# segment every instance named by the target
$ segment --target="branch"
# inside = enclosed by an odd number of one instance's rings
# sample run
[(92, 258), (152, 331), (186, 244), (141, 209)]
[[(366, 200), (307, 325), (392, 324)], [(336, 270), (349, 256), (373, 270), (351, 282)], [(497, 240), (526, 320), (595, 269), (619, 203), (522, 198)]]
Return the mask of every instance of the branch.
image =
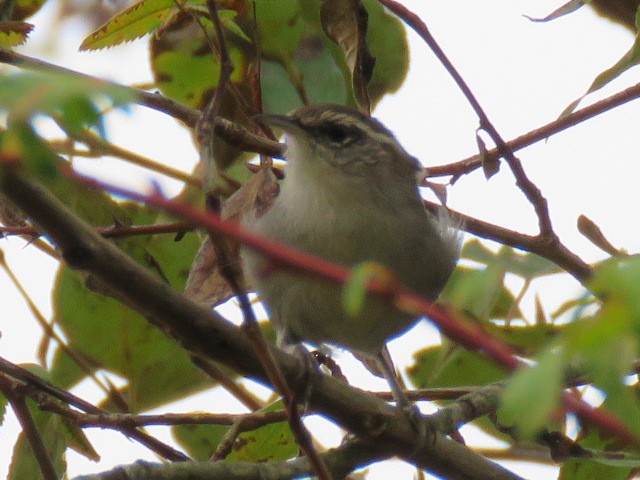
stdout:
[[(125, 91), (134, 97), (134, 102), (138, 104), (167, 114), (181, 121), (190, 127), (194, 127), (201, 117), (200, 111), (170, 99), (158, 93), (152, 93), (94, 77), (11, 51), (0, 47), (0, 63), (10, 64), (25, 69), (47, 73), (61, 73), (73, 75), (88, 79), (94, 82), (99, 82), (107, 86)], [(249, 152), (261, 152), (277, 156), (282, 153), (282, 146), (277, 142), (268, 140), (253, 134), (247, 130), (234, 124), (227, 120), (216, 118), (214, 126), (214, 131), (231, 144), (236, 145)]]
[[(1, 357), (0, 358), (0, 371), (8, 377), (18, 380), (27, 386), (36, 389), (35, 393), (43, 392), (53, 397), (88, 413), (102, 414), (107, 412), (52, 384)], [(187, 456), (147, 434), (134, 428), (123, 428), (122, 433), (134, 439), (142, 444), (162, 457), (172, 461), (183, 461), (188, 460)]]
[[(213, 231), (229, 235), (247, 246), (267, 255), (284, 266), (305, 270), (335, 283), (346, 283), (350, 277), (350, 271), (344, 267), (332, 263), (282, 244), (251, 233), (234, 222), (224, 221), (217, 215), (199, 211), (188, 205), (168, 200), (156, 193), (150, 196), (99, 182), (99, 181), (71, 174), (85, 184), (103, 189), (165, 210), (201, 226), (209, 231)], [(428, 301), (401, 285), (390, 285), (373, 280), (367, 286), (367, 291), (385, 296), (391, 299), (399, 309), (427, 317), (438, 326), (442, 333), (469, 350), (483, 352), (502, 367), (511, 372), (523, 365), (512, 348), (497, 338), (492, 336), (473, 322), (453, 314), (441, 306)], [(565, 393), (561, 398), (567, 408), (580, 416), (583, 421), (594, 424), (629, 443), (638, 444), (640, 439), (622, 422), (614, 416), (601, 409), (597, 409)]]
[(500, 384), (493, 384), (481, 388), (458, 399), (452, 404), (442, 408), (432, 416), (438, 426), (437, 428), (441, 433), (449, 434), (455, 431), (462, 425), (468, 423), (488, 414), (495, 412), (500, 401), (500, 397), (504, 390), (504, 385)]
[(495, 143), (500, 154), (506, 160), (514, 175), (517, 185), (525, 195), (536, 211), (541, 236), (556, 240), (556, 235), (553, 230), (549, 214), (548, 205), (540, 190), (528, 178), (519, 159), (515, 157), (512, 151), (502, 138), (475, 97), (466, 83), (429, 31), (425, 23), (416, 15), (401, 4), (393, 0), (378, 0), (397, 15), (421, 36), (452, 77), (478, 116), (481, 128), (487, 132)]
[[(539, 128), (531, 131), (506, 143), (511, 151), (516, 151), (538, 142), (607, 111), (622, 105), (640, 97), (640, 83), (639, 83), (620, 92), (564, 117), (562, 117)], [(475, 155), (453, 163), (427, 168), (428, 177), (449, 176), (458, 177), (471, 172), (481, 167), (484, 159), (497, 159), (500, 155), (499, 149), (494, 148), (481, 155)]]
[(24, 396), (17, 394), (7, 378), (0, 376), (0, 391), (6, 397), (12, 408), (15, 414), (37, 462), (44, 480), (57, 480), (58, 476), (55, 470), (53, 463), (26, 403)]
[[(452, 210), (447, 209), (446, 214), (450, 216), (454, 222), (461, 224), (463, 230), (478, 236), (499, 242), (506, 245), (534, 253), (550, 260), (573, 276), (583, 284), (592, 276), (593, 268), (572, 252), (556, 238), (552, 239), (538, 235), (533, 236), (516, 232), (460, 213)], [(444, 208), (432, 202), (424, 201), (425, 207), (435, 214)]]
[[(100, 237), (92, 227), (78, 218), (40, 185), (6, 168), (0, 180), (0, 187), (51, 239), (61, 251), (63, 258), (71, 268), (87, 272), (111, 293), (142, 314), (152, 323), (193, 353), (225, 364), (241, 374), (266, 383), (267, 377), (247, 339), (240, 330), (209, 309), (193, 303), (132, 260), (114, 245)], [(390, 406), (375, 396), (350, 388), (337, 380), (323, 375), (312, 375), (307, 386), (295, 382), (299, 375), (298, 359), (279, 350), (274, 350), (274, 357), (295, 393), (300, 394), (310, 389), (309, 405), (356, 435), (368, 439), (378, 448), (411, 461), (421, 467), (448, 478), (485, 479), (514, 479), (518, 477), (499, 466), (482, 458), (463, 446), (437, 433), (433, 444), (416, 446), (415, 427), (403, 412)], [(201, 213), (203, 219), (213, 219), (213, 215)], [(343, 281), (348, 273), (344, 269), (340, 269)], [(240, 230), (235, 223), (232, 228)]]
[[(131, 480), (156, 479), (187, 480), (196, 478), (200, 480), (238, 479), (249, 480), (289, 480), (293, 478), (307, 478), (313, 475), (314, 471), (306, 457), (301, 457), (292, 461), (259, 463), (241, 462), (194, 462), (163, 465), (140, 461), (132, 465), (118, 467), (108, 472), (78, 477), (74, 480), (119, 480), (126, 478)], [(387, 453), (369, 444), (353, 441), (336, 449), (331, 450), (321, 455), (322, 459), (336, 478), (344, 478), (349, 472), (374, 460), (379, 460), (389, 457)], [(451, 479), (477, 478), (470, 471), (468, 475), (446, 476)]]

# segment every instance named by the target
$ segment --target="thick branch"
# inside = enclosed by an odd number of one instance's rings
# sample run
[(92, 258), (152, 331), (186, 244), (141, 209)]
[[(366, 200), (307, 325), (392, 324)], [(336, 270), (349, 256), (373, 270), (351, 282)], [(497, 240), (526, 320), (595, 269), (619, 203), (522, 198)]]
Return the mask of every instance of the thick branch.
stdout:
[[(37, 183), (7, 169), (2, 176), (0, 187), (51, 239), (61, 251), (63, 257), (70, 267), (90, 273), (107, 289), (193, 353), (225, 364), (245, 375), (266, 383), (266, 376), (248, 341), (238, 328), (231, 325), (215, 313), (190, 301), (132, 260), (115, 246), (102, 238), (93, 228), (76, 217), (60, 202)], [(278, 350), (273, 353), (289, 383), (300, 395), (308, 388), (311, 393), (309, 400), (310, 406), (361, 437), (371, 439), (379, 449), (383, 449), (391, 455), (397, 455), (437, 474), (454, 479), (513, 479), (518, 477), (460, 445), (440, 435), (436, 435), (434, 444), (421, 446), (416, 452), (414, 428), (404, 413), (393, 408), (374, 396), (350, 388), (335, 379), (322, 375), (311, 376), (309, 385), (300, 385), (295, 382), (299, 375), (298, 364), (295, 358)]]
[[(239, 480), (289, 480), (293, 478), (309, 478), (314, 472), (307, 458), (302, 457), (293, 461), (281, 462), (252, 463), (248, 462), (192, 462), (179, 464), (163, 465), (146, 462), (137, 462), (132, 465), (118, 467), (110, 471), (99, 474), (78, 477), (74, 480), (119, 480), (125, 478), (132, 480), (153, 478), (157, 479), (186, 480), (196, 478), (202, 480), (234, 479)], [(322, 454), (322, 458), (336, 478), (343, 478), (350, 472), (359, 466), (372, 460), (379, 460), (388, 457), (387, 453), (367, 444), (355, 442), (350, 443)], [(446, 477), (450, 478), (469, 478), (467, 477)]]

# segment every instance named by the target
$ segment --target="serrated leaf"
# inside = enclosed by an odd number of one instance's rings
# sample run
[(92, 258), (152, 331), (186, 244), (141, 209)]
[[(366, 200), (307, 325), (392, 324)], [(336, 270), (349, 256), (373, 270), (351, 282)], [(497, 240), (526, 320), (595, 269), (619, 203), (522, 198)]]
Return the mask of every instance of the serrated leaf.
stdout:
[(18, 21), (0, 21), (0, 47), (9, 48), (23, 44), (34, 27), (32, 24)]
[(177, 8), (176, 0), (140, 0), (110, 19), (107, 23), (91, 34), (83, 41), (80, 47), (80, 51), (95, 50), (114, 46), (125, 42), (132, 41), (152, 32), (162, 25)]
[(502, 397), (502, 404), (498, 411), (499, 421), (505, 425), (515, 426), (519, 434), (526, 438), (531, 438), (540, 431), (550, 419), (550, 415), (559, 403), (565, 365), (563, 352), (557, 348), (546, 349), (540, 357), (536, 365), (519, 369), (510, 380)]

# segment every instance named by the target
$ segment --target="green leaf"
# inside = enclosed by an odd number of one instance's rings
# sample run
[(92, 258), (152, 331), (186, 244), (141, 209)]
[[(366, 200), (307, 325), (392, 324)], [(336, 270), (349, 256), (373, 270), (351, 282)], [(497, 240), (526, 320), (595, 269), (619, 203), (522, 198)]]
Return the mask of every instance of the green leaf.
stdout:
[(551, 414), (559, 403), (563, 380), (563, 375), (565, 366), (564, 353), (558, 347), (546, 349), (539, 358), (536, 365), (519, 369), (509, 382), (502, 398), (502, 404), (498, 412), (500, 422), (506, 425), (514, 425), (517, 429), (518, 433), (525, 438), (532, 438), (541, 430), (550, 419)]
[(365, 262), (353, 268), (349, 280), (344, 284), (342, 292), (342, 300), (343, 306), (347, 314), (351, 316), (357, 316), (361, 314), (365, 304), (367, 296), (367, 287), (370, 281), (377, 280), (386, 283), (393, 282), (393, 275), (389, 270), (382, 266), (373, 262)]
[(278, 62), (265, 60), (261, 61), (261, 73), (264, 111), (284, 114), (302, 105), (300, 91), (304, 92), (308, 100), (312, 103), (333, 103), (344, 104), (348, 102), (350, 88), (345, 82), (344, 75), (335, 62), (333, 54), (321, 38), (316, 37), (317, 41), (308, 40), (308, 44), (301, 48), (305, 52), (295, 62), (282, 60)]
[(80, 47), (80, 51), (95, 50), (110, 47), (139, 38), (154, 31), (166, 21), (169, 16), (177, 10), (176, 0), (140, 0), (113, 17), (104, 25), (85, 38)]
[[(132, 412), (144, 410), (179, 399), (212, 385), (193, 364), (188, 353), (138, 314), (115, 300), (89, 291), (75, 272), (62, 268), (58, 274), (53, 293), (54, 317), (67, 338), (69, 347), (85, 358), (93, 369), (104, 369), (119, 375), (129, 382), (123, 392)], [(171, 235), (161, 235), (130, 238), (117, 242), (122, 249), (143, 265), (158, 274), (180, 291), (184, 288), (190, 265), (199, 245), (197, 234), (186, 234), (180, 242), (175, 242)], [(71, 361), (63, 351), (58, 350), (53, 361), (52, 373), (56, 382), (64, 387), (72, 386), (87, 374)], [(152, 224), (154, 216), (146, 208), (130, 212), (130, 221), (135, 224)]]
[(626, 257), (614, 258), (597, 266), (589, 286), (594, 293), (600, 298), (606, 298), (608, 301), (614, 299), (622, 305), (629, 313), (629, 317), (633, 322), (635, 328), (640, 334), (640, 255), (636, 255)]
[(176, 425), (171, 428), (172, 434), (176, 441), (186, 452), (190, 457), (197, 461), (208, 461), (216, 450), (230, 427), (226, 425)]
[(617, 466), (608, 465), (596, 460), (578, 459), (572, 459), (562, 464), (558, 480), (598, 480), (602, 479), (613, 480), (628, 480), (634, 469), (629, 466)]
[(507, 272), (512, 273), (527, 279), (532, 279), (538, 277), (562, 272), (563, 270), (553, 263), (546, 259), (537, 255), (529, 253), (522, 254), (517, 253), (512, 247), (502, 246), (499, 251), (495, 253), (484, 245), (479, 239), (473, 239), (464, 243), (460, 257), (488, 265), (498, 264)]
[(377, 104), (385, 94), (395, 92), (403, 83), (409, 68), (409, 49), (404, 24), (396, 16), (391, 14), (376, 0), (363, 0), (369, 15), (369, 25), (367, 37), (367, 43), (371, 52), (376, 59), (376, 64), (369, 86), (369, 96), (373, 105)]
[[(264, 462), (269, 461), (288, 460), (298, 455), (299, 449), (294, 436), (287, 422), (278, 422), (269, 424), (252, 431), (244, 432), (238, 436), (238, 440), (234, 445), (232, 452), (228, 455), (227, 460), (236, 461)], [(258, 411), (265, 412), (282, 410), (284, 408), (282, 401), (278, 401)]]
[(60, 159), (49, 147), (35, 132), (29, 124), (25, 122), (14, 122), (7, 131), (0, 132), (0, 150), (5, 158), (12, 158), (19, 162), (31, 173), (45, 180), (54, 180), (58, 178), (58, 169), (60, 165)]
[(419, 351), (414, 356), (414, 363), (406, 370), (413, 384), (420, 388), (454, 387), (471, 386), (482, 386), (504, 380), (508, 377), (507, 373), (486, 356), (457, 347), (451, 348), (440, 346), (434, 346)]
[[(59, 415), (40, 410), (35, 402), (27, 399), (27, 405), (39, 435), (42, 439), (46, 451), (59, 478), (63, 478), (66, 468), (64, 455), (67, 445), (67, 437), (63, 423)], [(41, 471), (24, 432), (19, 434), (17, 442), (14, 446), (12, 458), (7, 478), (14, 480), (29, 480), (42, 478)], [(31, 372), (44, 378), (48, 378), (48, 372), (36, 365), (31, 365), (27, 369)]]
[(112, 106), (120, 106), (134, 99), (133, 93), (125, 89), (101, 81), (67, 73), (19, 73), (0, 77), (0, 113), (8, 113), (11, 122), (29, 122), (37, 114), (48, 115), (60, 121), (62, 127), (74, 131), (84, 126), (95, 128), (99, 133), (103, 131), (100, 103), (103, 107), (105, 99)]
[(572, 103), (561, 113), (560, 118), (565, 117), (572, 113), (580, 102), (589, 94), (598, 90), (613, 80), (632, 67), (640, 63), (640, 10), (637, 10), (636, 17), (636, 36), (632, 47), (611, 67), (600, 73), (593, 81), (586, 93)]
[(23, 44), (32, 30), (34, 26), (28, 23), (16, 21), (0, 21), (0, 47), (9, 48)]
[(538, 353), (539, 349), (558, 336), (565, 330), (566, 326), (562, 324), (557, 325), (546, 323), (536, 323), (532, 325), (513, 325), (503, 326), (490, 323), (483, 325), (487, 332), (516, 348), (520, 355), (528, 356), (532, 356)]
[(0, 426), (4, 424), (5, 415), (7, 410), (8, 402), (7, 398), (1, 393), (0, 394)]
[[(368, 87), (368, 92), (371, 103), (374, 107), (385, 94), (396, 91), (405, 79), (409, 64), (409, 52), (404, 25), (396, 16), (391, 14), (376, 0), (364, 0), (363, 2), (369, 16), (366, 42), (371, 53), (376, 58), (376, 63), (371, 80)], [(353, 94), (351, 84), (351, 75), (342, 50), (321, 36), (322, 45), (330, 51), (333, 58), (333, 65), (342, 72), (342, 78), (340, 82), (347, 92), (347, 100), (332, 100), (337, 103), (352, 103)], [(321, 32), (320, 11), (320, 0), (300, 0), (300, 14), (316, 32)], [(309, 35), (302, 44), (307, 44), (307, 38), (313, 38), (313, 44), (318, 45), (317, 40)], [(307, 53), (302, 48), (296, 57), (301, 53)], [(284, 112), (281, 110), (272, 110), (276, 112)], [(307, 97), (312, 98), (311, 93)]]
[(441, 301), (454, 305), (459, 309), (466, 312), (480, 320), (487, 320), (504, 318), (511, 313), (511, 318), (523, 318), (518, 308), (511, 312), (516, 298), (503, 286), (504, 272), (498, 267), (493, 265), (481, 270), (460, 267), (456, 268), (440, 296)]
[(597, 430), (584, 425), (578, 441), (579, 445), (589, 454), (583, 458), (572, 459), (564, 463), (560, 469), (559, 480), (598, 480), (602, 479), (613, 480), (628, 480), (633, 468), (637, 469), (640, 464), (640, 459), (637, 453), (620, 451), (620, 446), (616, 438), (603, 438)]
[[(168, 19), (162, 29), (151, 40), (151, 64), (154, 77), (159, 88), (168, 97), (195, 107), (202, 107), (210, 97), (219, 80), (220, 70), (219, 58), (213, 54), (201, 27), (190, 14), (179, 12)], [(246, 69), (246, 59), (244, 53), (231, 42), (228, 46), (230, 56), (234, 69), (231, 79), (232, 82), (239, 83), (245, 79)], [(209, 38), (215, 37), (212, 24), (206, 17), (198, 16), (199, 20), (207, 30)]]
[(291, 59), (299, 49), (307, 27), (306, 23), (301, 16), (299, 0), (255, 0), (256, 15), (261, 52), (265, 58), (278, 60), (287, 58)]

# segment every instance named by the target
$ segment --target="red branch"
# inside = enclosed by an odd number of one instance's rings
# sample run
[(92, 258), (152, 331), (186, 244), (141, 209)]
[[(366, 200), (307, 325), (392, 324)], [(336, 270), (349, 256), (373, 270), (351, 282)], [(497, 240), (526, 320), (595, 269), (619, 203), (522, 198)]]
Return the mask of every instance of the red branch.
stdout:
[[(171, 213), (199, 227), (227, 235), (256, 250), (267, 255), (276, 262), (287, 267), (304, 270), (336, 283), (344, 283), (350, 279), (350, 270), (346, 267), (334, 264), (291, 247), (254, 234), (235, 222), (222, 220), (217, 214), (196, 209), (189, 205), (164, 197), (157, 189), (147, 195), (80, 175), (68, 169), (66, 173), (73, 178), (89, 186), (150, 205)], [(389, 285), (372, 279), (367, 286), (367, 291), (391, 297), (399, 308), (404, 308), (427, 317), (448, 337), (470, 350), (483, 352), (510, 373), (525, 364), (517, 358), (515, 351), (507, 344), (489, 334), (476, 325), (456, 315), (441, 306), (428, 301), (401, 285)], [(563, 394), (562, 400), (566, 409), (574, 412), (584, 420), (625, 441), (637, 445), (640, 441), (630, 429), (616, 417), (602, 409), (596, 409), (585, 402), (568, 394)]]

